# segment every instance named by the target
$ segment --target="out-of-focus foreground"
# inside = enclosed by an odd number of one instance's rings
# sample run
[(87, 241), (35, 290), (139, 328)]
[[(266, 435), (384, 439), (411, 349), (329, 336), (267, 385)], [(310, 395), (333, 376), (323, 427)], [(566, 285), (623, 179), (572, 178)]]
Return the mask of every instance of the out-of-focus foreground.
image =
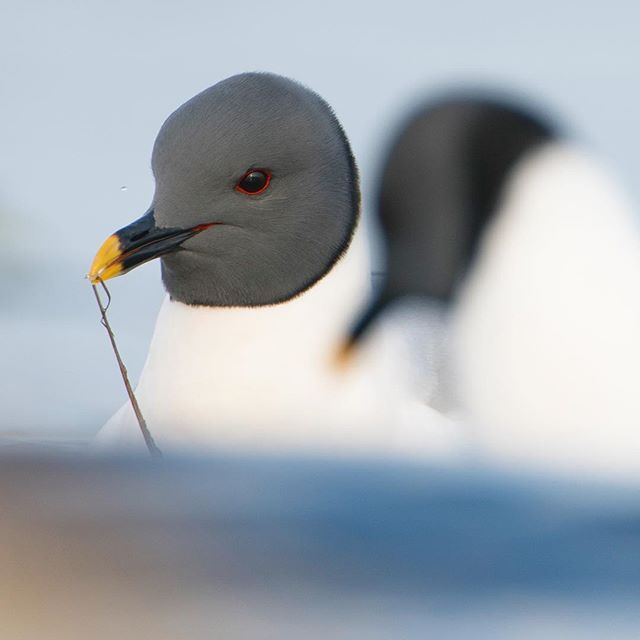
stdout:
[(0, 523), (0, 632), (3, 638), (51, 639), (100, 638), (330, 638), (636, 638), (640, 632), (640, 614), (636, 605), (640, 581), (639, 491), (501, 476), (480, 471), (460, 473), (423, 467), (370, 462), (346, 463), (270, 458), (169, 459), (158, 465), (136, 458), (84, 460), (22, 458), (1, 461), (2, 519)]

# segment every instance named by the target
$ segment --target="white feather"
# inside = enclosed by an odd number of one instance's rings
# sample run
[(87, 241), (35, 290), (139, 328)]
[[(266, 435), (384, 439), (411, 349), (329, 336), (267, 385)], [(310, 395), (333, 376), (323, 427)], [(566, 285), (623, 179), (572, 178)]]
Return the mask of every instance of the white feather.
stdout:
[(637, 219), (625, 195), (606, 170), (580, 150), (553, 143), (532, 154), (517, 169), (493, 226), (488, 230), (473, 271), (460, 294), (455, 323), (456, 370), (459, 392), (468, 416), (477, 428), (476, 437), (486, 452), (515, 464), (529, 463), (562, 469), (621, 474), (640, 474), (640, 236)]
[[(234, 450), (310, 451), (314, 453), (363, 454), (441, 455), (454, 449), (457, 443), (453, 427), (441, 416), (410, 396), (393, 335), (381, 329), (364, 348), (354, 366), (344, 371), (337, 370), (332, 358), (350, 323), (369, 297), (370, 267), (362, 233), (359, 229), (347, 253), (322, 280), (296, 299), (275, 306), (246, 308), (221, 308), (195, 307), (166, 299), (159, 314), (154, 335), (136, 393), (148, 426), (161, 448), (172, 445), (194, 447), (205, 445)], [(105, 446), (143, 444), (129, 402), (109, 420), (98, 435), (98, 444)]]

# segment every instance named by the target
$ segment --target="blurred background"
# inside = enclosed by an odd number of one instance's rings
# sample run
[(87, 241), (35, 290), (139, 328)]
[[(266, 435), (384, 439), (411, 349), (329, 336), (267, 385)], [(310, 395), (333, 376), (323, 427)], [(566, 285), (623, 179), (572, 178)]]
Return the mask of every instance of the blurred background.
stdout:
[[(3, 99), (0, 105), (0, 346), (3, 365), (0, 380), (0, 430), (7, 437), (29, 433), (63, 438), (90, 436), (126, 398), (84, 274), (96, 249), (108, 234), (142, 214), (151, 200), (153, 185), (149, 162), (154, 135), (168, 114), (192, 95), (230, 75), (247, 70), (267, 70), (293, 77), (317, 91), (332, 105), (350, 137), (361, 170), (365, 197), (371, 192), (381, 151), (398, 121), (414, 101), (430, 92), (469, 82), (516, 91), (550, 107), (580, 138), (606, 156), (638, 197), (636, 119), (640, 109), (640, 94), (636, 81), (640, 8), (633, 2), (590, 3), (543, 1), (523, 4), (503, 0), (436, 2), (351, 3), (328, 1), (310, 7), (293, 1), (248, 4), (195, 1), (79, 2), (75, 1), (5, 3), (0, 28)], [(138, 378), (162, 294), (157, 261), (114, 283), (111, 318), (133, 380)]]

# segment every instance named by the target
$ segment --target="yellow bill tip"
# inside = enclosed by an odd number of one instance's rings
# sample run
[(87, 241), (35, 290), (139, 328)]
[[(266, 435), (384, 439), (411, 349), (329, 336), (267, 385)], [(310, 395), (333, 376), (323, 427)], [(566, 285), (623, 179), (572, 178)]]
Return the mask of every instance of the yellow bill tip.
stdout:
[(356, 348), (354, 342), (350, 340), (345, 340), (333, 354), (332, 365), (335, 370), (342, 372), (346, 371), (352, 364), (355, 357)]
[(94, 258), (87, 276), (92, 284), (96, 284), (100, 281), (104, 281), (119, 275), (122, 271), (122, 264), (121, 259), (122, 255), (121, 244), (117, 235), (113, 234), (107, 238), (99, 249)]

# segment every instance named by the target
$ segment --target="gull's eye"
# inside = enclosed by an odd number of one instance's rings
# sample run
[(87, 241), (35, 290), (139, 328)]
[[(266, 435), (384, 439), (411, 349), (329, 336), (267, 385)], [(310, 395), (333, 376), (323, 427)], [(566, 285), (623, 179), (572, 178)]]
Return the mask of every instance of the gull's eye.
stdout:
[(250, 169), (240, 178), (235, 187), (237, 191), (249, 195), (256, 195), (265, 191), (269, 186), (271, 178), (271, 174), (267, 171), (262, 169)]

